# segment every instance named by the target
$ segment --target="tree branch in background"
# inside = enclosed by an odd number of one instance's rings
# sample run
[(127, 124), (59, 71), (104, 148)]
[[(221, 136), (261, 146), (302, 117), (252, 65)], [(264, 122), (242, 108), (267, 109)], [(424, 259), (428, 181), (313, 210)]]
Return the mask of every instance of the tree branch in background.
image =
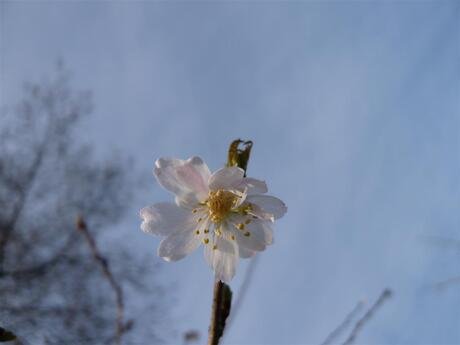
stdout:
[[(77, 217), (76, 222), (77, 230), (81, 232), (85, 239), (88, 245), (92, 255), (94, 259), (99, 265), (104, 276), (107, 280), (114, 291), (116, 296), (116, 305), (117, 309), (116, 318), (116, 323), (115, 342), (117, 345), (121, 344), (121, 338), (124, 331), (131, 327), (126, 327), (123, 320), (124, 316), (124, 307), (123, 292), (121, 286), (117, 282), (113, 276), (109, 268), (108, 260), (99, 253), (96, 243), (94, 239), (90, 233), (86, 224), (81, 217)], [(126, 325), (130, 325), (129, 321)]]
[(352, 344), (355, 340), (357, 336), (366, 323), (370, 320), (376, 311), (382, 306), (384, 302), (392, 296), (393, 292), (387, 288), (381, 294), (375, 303), (369, 309), (364, 315), (361, 319), (359, 319), (353, 328), (348, 338), (343, 344), (348, 345)]
[(238, 291), (237, 297), (233, 305), (232, 310), (228, 319), (226, 323), (226, 331), (227, 333), (231, 325), (242, 305), (248, 290), (251, 283), (255, 268), (258, 260), (258, 256), (257, 255), (251, 258), (246, 270), (242, 285)]
[(360, 313), (363, 308), (365, 304), (365, 302), (363, 301), (359, 301), (354, 308), (337, 327), (331, 332), (321, 344), (321, 345), (325, 345), (332, 344), (338, 336), (340, 336), (351, 323), (356, 316)]

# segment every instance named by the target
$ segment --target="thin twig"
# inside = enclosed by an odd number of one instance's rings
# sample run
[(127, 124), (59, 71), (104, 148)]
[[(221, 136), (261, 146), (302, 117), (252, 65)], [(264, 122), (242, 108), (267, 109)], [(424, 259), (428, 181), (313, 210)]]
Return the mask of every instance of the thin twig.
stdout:
[(353, 343), (360, 331), (368, 321), (372, 318), (373, 314), (377, 311), (386, 300), (391, 297), (392, 293), (391, 289), (385, 289), (381, 294), (375, 303), (369, 309), (362, 318), (358, 320), (347, 339), (343, 344), (345, 345), (349, 345)]
[(460, 276), (456, 276), (440, 282), (434, 284), (434, 288), (439, 291), (440, 291), (454, 284), (456, 284), (460, 283)]
[(108, 262), (106, 258), (102, 256), (99, 252), (95, 241), (93, 237), (90, 233), (86, 224), (81, 217), (77, 217), (76, 224), (78, 229), (83, 235), (88, 245), (92, 255), (94, 259), (99, 265), (104, 276), (107, 280), (114, 291), (116, 296), (116, 304), (117, 310), (116, 317), (116, 321), (115, 344), (120, 345), (121, 343), (121, 339), (122, 335), (126, 328), (123, 321), (124, 313), (124, 307), (123, 292), (121, 286), (117, 282), (110, 271)]
[(250, 261), (247, 267), (244, 278), (243, 277), (243, 282), (239, 290), (232, 307), (231, 312), (227, 321), (226, 324), (225, 332), (223, 336), (224, 338), (227, 333), (231, 325), (242, 305), (250, 285), (257, 262), (258, 256), (254, 256)]
[(365, 304), (365, 302), (363, 301), (359, 301), (351, 312), (349, 312), (347, 316), (344, 319), (326, 338), (321, 344), (321, 345), (325, 345), (333, 343), (336, 338), (341, 334), (343, 333), (345, 329), (349, 326), (355, 317), (360, 313), (363, 308)]
[(223, 333), (225, 326), (226, 320), (230, 312), (231, 306), (231, 301), (232, 293), (230, 289), (226, 284), (219, 280), (215, 283), (211, 318), (208, 341), (208, 345), (218, 345), (221, 337)]

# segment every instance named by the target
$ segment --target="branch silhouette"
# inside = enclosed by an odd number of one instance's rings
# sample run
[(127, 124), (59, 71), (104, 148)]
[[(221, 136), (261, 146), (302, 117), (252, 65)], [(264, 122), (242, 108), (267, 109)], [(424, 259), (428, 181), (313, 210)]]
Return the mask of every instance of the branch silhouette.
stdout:
[(384, 302), (392, 296), (393, 292), (387, 288), (381, 294), (377, 300), (369, 309), (362, 318), (357, 321), (352, 330), (348, 338), (343, 344), (348, 345), (352, 344), (355, 340), (359, 333), (367, 322), (371, 319), (377, 310), (382, 306)]
[(363, 301), (359, 301), (351, 312), (348, 313), (348, 314), (344, 319), (326, 338), (321, 344), (321, 345), (325, 345), (333, 343), (333, 342), (339, 335), (343, 333), (345, 329), (349, 326), (355, 317), (360, 313), (363, 308), (365, 304), (365, 302)]
[(125, 324), (124, 321), (124, 303), (123, 292), (121, 286), (115, 279), (111, 271), (110, 270), (108, 260), (99, 253), (96, 243), (85, 222), (82, 217), (77, 217), (76, 224), (77, 229), (84, 237), (94, 259), (99, 265), (103, 275), (109, 283), (111, 287), (114, 291), (116, 296), (116, 306), (117, 310), (116, 315), (116, 321), (115, 344), (120, 345), (122, 336), (125, 331), (131, 328), (133, 322), (129, 321)]

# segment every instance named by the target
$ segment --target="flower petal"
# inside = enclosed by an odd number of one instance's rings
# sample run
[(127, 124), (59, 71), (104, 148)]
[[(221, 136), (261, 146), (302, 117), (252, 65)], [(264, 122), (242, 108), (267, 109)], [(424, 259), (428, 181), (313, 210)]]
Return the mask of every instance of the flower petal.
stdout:
[(228, 283), (234, 277), (238, 263), (239, 256), (238, 247), (235, 242), (228, 240), (221, 236), (214, 236), (214, 243), (217, 247), (217, 249), (213, 249), (213, 245), (210, 243), (205, 246), (204, 252), (206, 260), (215, 273), (215, 279)]
[(251, 195), (246, 198), (246, 202), (247, 201), (260, 207), (261, 210), (265, 212), (273, 215), (274, 219), (280, 218), (286, 213), (287, 209), (286, 205), (279, 199), (275, 197), (271, 196), (263, 195)]
[(158, 255), (167, 261), (176, 261), (181, 259), (194, 251), (200, 244), (200, 238), (192, 231), (186, 231), (173, 234), (163, 239), (159, 246), (158, 251)]
[(155, 164), (154, 174), (161, 186), (179, 196), (186, 195), (195, 194), (198, 202), (206, 199), (208, 192), (207, 182), (211, 176), (208, 166), (198, 157), (193, 157), (187, 160), (163, 158), (158, 159)]
[(236, 189), (241, 183), (243, 179), (244, 175), (244, 170), (240, 168), (236, 167), (227, 167), (220, 169), (213, 173), (209, 179), (209, 188), (213, 190), (220, 189)]
[(159, 235), (166, 236), (186, 229), (191, 218), (191, 214), (172, 203), (157, 203), (157, 204), (141, 209), (140, 216), (143, 220), (141, 228), (144, 232)]
[[(244, 218), (237, 216), (232, 218), (232, 220), (237, 220), (234, 225), (243, 224), (244, 228), (240, 229), (233, 225), (230, 231), (235, 235), (238, 245), (252, 251), (261, 251), (265, 250), (267, 243), (267, 237), (264, 230), (263, 223), (265, 222), (258, 220), (254, 220), (248, 224), (244, 224)], [(238, 220), (236, 219), (241, 218)]]
[(246, 176), (238, 187), (238, 189), (243, 190), (247, 189), (247, 193), (248, 195), (257, 194), (263, 194), (268, 192), (268, 190), (267, 186), (265, 182), (254, 178), (246, 178)]
[(265, 242), (267, 246), (273, 244), (273, 231), (269, 224), (266, 223), (268, 222), (260, 222), (262, 223), (262, 227), (264, 232)]
[(256, 253), (256, 251), (252, 251), (241, 246), (239, 248), (239, 252), (240, 258), (249, 258), (253, 257)]

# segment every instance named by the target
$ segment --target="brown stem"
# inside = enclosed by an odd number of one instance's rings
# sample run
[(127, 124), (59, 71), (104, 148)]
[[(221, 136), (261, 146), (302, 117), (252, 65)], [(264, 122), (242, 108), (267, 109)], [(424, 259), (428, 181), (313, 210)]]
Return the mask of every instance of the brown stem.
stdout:
[(111, 272), (109, 268), (108, 260), (99, 253), (96, 243), (93, 237), (89, 231), (86, 224), (82, 218), (78, 217), (76, 222), (77, 228), (83, 235), (88, 245), (92, 255), (94, 259), (99, 265), (101, 269), (103, 275), (109, 283), (115, 293), (116, 297), (116, 305), (117, 309), (116, 316), (116, 321), (115, 344), (120, 345), (121, 343), (121, 339), (122, 335), (125, 330), (125, 326), (123, 320), (124, 311), (124, 307), (123, 292), (121, 286), (117, 282)]
[(211, 319), (209, 330), (208, 345), (218, 345), (219, 341), (223, 334), (225, 326), (226, 320), (230, 312), (231, 306), (232, 293), (229, 286), (219, 280), (215, 283), (214, 288), (214, 292)]

